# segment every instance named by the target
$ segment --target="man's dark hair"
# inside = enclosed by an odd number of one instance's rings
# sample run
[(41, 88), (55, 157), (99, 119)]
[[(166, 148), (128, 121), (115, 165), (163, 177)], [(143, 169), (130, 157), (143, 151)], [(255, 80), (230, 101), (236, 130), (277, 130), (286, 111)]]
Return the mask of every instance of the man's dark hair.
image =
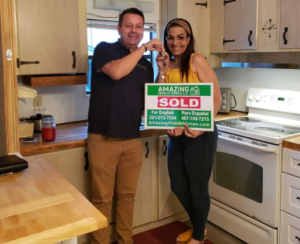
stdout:
[(125, 14), (135, 14), (141, 16), (143, 18), (143, 22), (145, 22), (144, 16), (143, 12), (136, 8), (129, 8), (123, 11), (122, 12), (119, 17), (119, 26), (121, 26), (123, 21), (123, 18)]

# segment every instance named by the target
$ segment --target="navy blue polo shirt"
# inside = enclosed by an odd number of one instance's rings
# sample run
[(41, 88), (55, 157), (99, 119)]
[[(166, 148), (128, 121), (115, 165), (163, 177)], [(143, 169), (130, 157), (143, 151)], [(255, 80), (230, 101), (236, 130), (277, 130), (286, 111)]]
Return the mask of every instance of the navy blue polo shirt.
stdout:
[(102, 42), (95, 47), (92, 63), (91, 88), (91, 93), (88, 120), (89, 120), (88, 133), (92, 133), (121, 138), (136, 138), (140, 137), (139, 127), (141, 122), (141, 116), (144, 110), (144, 95), (145, 83), (153, 83), (154, 79), (152, 64), (143, 57), (139, 61), (131, 73), (117, 81), (113, 80), (107, 75), (99, 70), (106, 64), (114, 60), (120, 59), (130, 54), (130, 50), (125, 47), (120, 40), (115, 43), (110, 43)]

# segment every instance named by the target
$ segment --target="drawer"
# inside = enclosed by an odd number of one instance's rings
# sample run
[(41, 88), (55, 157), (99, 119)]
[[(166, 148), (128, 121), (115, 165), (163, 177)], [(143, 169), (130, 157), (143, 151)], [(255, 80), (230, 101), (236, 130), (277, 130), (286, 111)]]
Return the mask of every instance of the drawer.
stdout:
[(280, 243), (283, 244), (299, 244), (300, 240), (300, 219), (290, 215), (284, 212), (281, 212), (281, 219), (280, 238)]
[(285, 172), (291, 174), (295, 176), (300, 177), (300, 151), (290, 150), (292, 149), (283, 148), (283, 172)]
[(295, 177), (284, 173), (282, 173), (282, 187), (281, 192), (282, 190), (281, 199), (281, 209), (295, 216), (300, 218), (300, 178)]

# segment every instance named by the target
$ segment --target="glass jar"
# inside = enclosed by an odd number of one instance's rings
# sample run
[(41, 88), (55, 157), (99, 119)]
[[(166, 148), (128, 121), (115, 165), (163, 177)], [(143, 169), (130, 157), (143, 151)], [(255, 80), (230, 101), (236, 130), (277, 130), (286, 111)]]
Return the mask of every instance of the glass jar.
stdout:
[(56, 125), (54, 121), (54, 117), (51, 115), (43, 115), (42, 124), (42, 140), (45, 141), (54, 141), (56, 137)]

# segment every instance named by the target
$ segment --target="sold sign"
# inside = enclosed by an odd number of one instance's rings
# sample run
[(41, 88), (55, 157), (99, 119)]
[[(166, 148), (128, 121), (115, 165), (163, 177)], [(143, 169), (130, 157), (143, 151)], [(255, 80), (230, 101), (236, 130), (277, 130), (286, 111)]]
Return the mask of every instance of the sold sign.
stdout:
[(200, 97), (171, 97), (167, 96), (169, 97), (158, 97), (158, 102), (157, 106), (160, 108), (196, 108), (200, 109), (201, 107), (201, 102)]
[(214, 131), (214, 125), (213, 116), (214, 112), (213, 91), (213, 83), (158, 83), (152, 84), (146, 84), (145, 95), (145, 128), (154, 129), (173, 129), (176, 127), (183, 127), (187, 125), (194, 130)]

